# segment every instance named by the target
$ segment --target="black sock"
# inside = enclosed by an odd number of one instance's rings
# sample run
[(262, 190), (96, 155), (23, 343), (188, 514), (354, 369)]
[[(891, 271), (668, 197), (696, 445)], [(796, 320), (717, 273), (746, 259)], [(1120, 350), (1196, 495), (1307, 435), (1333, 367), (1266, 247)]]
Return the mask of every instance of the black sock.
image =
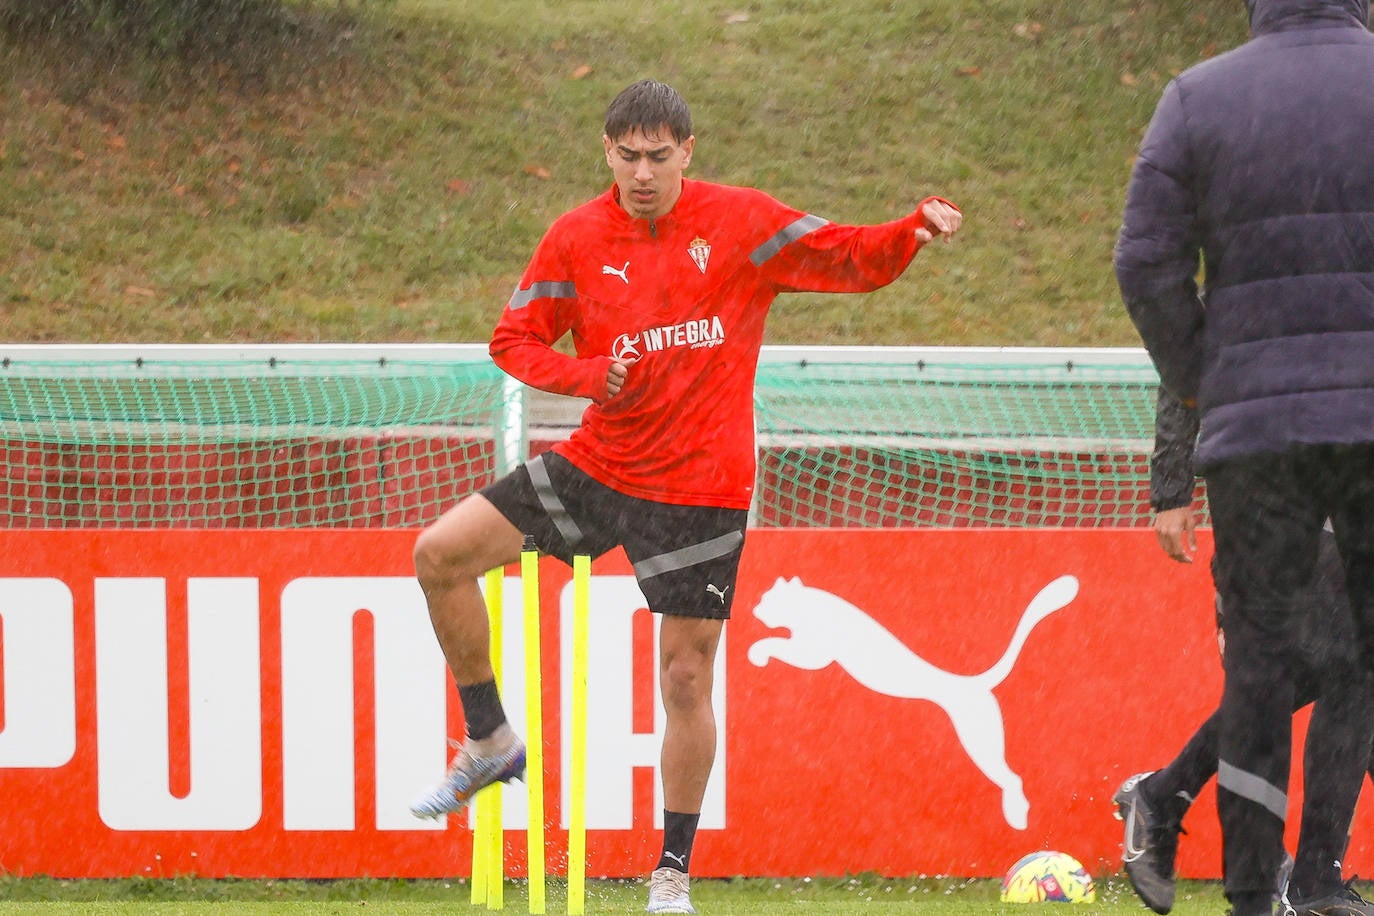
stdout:
[(664, 843), (663, 852), (657, 868), (668, 867), (687, 873), (694, 839), (700, 815), (672, 812), (664, 809)]
[(501, 725), (507, 721), (500, 699), (498, 690), (495, 680), (457, 687), (464, 713), (467, 736), (471, 739), (478, 740), (488, 737)]

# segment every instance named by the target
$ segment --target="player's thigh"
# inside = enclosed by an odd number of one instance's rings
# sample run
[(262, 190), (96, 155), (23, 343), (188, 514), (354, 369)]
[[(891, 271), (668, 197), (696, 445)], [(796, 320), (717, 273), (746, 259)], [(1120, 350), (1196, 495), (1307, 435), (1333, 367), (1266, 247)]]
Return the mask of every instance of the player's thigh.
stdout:
[(490, 501), (480, 494), (472, 494), (459, 502), (423, 531), (416, 542), (415, 555), (417, 570), (423, 579), (427, 574), (434, 576), (474, 577), (490, 569), (518, 560), (524, 536)]
[(1262, 455), (1230, 460), (1208, 469), (1208, 495), (1214, 531), (1214, 578), (1225, 605), (1228, 648), (1240, 637), (1242, 627), (1254, 631), (1257, 639), (1288, 646), (1296, 634), (1296, 616), (1299, 595), (1306, 590), (1315, 568), (1324, 516), (1299, 463), (1290, 455)]
[(664, 504), (640, 500), (620, 511), (626, 527), (624, 547), (650, 611), (666, 616), (729, 619), (747, 523), (746, 510)]

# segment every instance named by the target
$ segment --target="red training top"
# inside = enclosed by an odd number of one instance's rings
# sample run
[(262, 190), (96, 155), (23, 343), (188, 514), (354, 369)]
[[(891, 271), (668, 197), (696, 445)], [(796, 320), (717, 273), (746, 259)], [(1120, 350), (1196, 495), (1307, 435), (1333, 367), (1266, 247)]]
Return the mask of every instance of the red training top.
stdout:
[[(528, 385), (555, 393), (592, 398), (577, 431), (553, 449), (602, 484), (629, 495), (666, 503), (745, 509), (750, 506), (755, 478), (753, 385), (767, 311), (779, 291), (863, 292), (888, 284), (902, 273), (920, 247), (914, 231), (925, 225), (919, 209), (900, 220), (873, 226), (838, 225), (788, 207), (760, 191), (684, 179), (681, 196), (669, 214), (653, 221), (633, 218), (620, 206), (617, 187), (559, 217), (543, 237), (497, 325), (488, 349), (497, 366)], [(620, 392), (607, 400), (606, 374), (612, 359), (636, 359)], [(571, 330), (576, 357), (557, 352), (551, 345)]]

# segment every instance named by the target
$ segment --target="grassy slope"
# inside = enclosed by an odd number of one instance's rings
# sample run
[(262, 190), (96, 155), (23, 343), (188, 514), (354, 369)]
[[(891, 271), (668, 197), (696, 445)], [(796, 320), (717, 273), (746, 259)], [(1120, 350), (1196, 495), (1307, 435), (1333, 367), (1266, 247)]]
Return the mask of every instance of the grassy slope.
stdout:
[(154, 73), (145, 65), (95, 68), (50, 49), (0, 44), (0, 312), (9, 341), (483, 341), (540, 233), (555, 215), (607, 186), (599, 151), (599, 124), (606, 102), (622, 85), (648, 74), (676, 84), (693, 106), (699, 140), (693, 175), (759, 186), (800, 207), (843, 222), (879, 221), (901, 214), (926, 193), (941, 193), (966, 208), (966, 228), (956, 245), (929, 249), (901, 282), (867, 297), (785, 296), (770, 321), (772, 343), (1133, 345), (1137, 342), (1115, 295), (1109, 258), (1131, 156), (1168, 75), (1243, 38), (1237, 4), (1088, 0), (1072, 3), (850, 0), (642, 3), (625, 0), (399, 0), (374, 6), (358, 28), (306, 42), (281, 79), (254, 83), (224, 65)]

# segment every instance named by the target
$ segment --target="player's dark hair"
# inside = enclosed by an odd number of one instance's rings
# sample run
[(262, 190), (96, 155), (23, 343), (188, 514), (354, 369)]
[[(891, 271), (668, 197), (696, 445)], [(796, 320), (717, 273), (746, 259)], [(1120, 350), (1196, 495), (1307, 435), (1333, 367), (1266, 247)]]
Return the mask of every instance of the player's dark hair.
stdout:
[(682, 143), (693, 134), (691, 115), (686, 103), (676, 90), (666, 84), (651, 80), (642, 80), (627, 87), (619, 93), (609, 106), (605, 117), (604, 134), (614, 140), (624, 138), (637, 129), (646, 134), (651, 134), (665, 128), (676, 143)]

